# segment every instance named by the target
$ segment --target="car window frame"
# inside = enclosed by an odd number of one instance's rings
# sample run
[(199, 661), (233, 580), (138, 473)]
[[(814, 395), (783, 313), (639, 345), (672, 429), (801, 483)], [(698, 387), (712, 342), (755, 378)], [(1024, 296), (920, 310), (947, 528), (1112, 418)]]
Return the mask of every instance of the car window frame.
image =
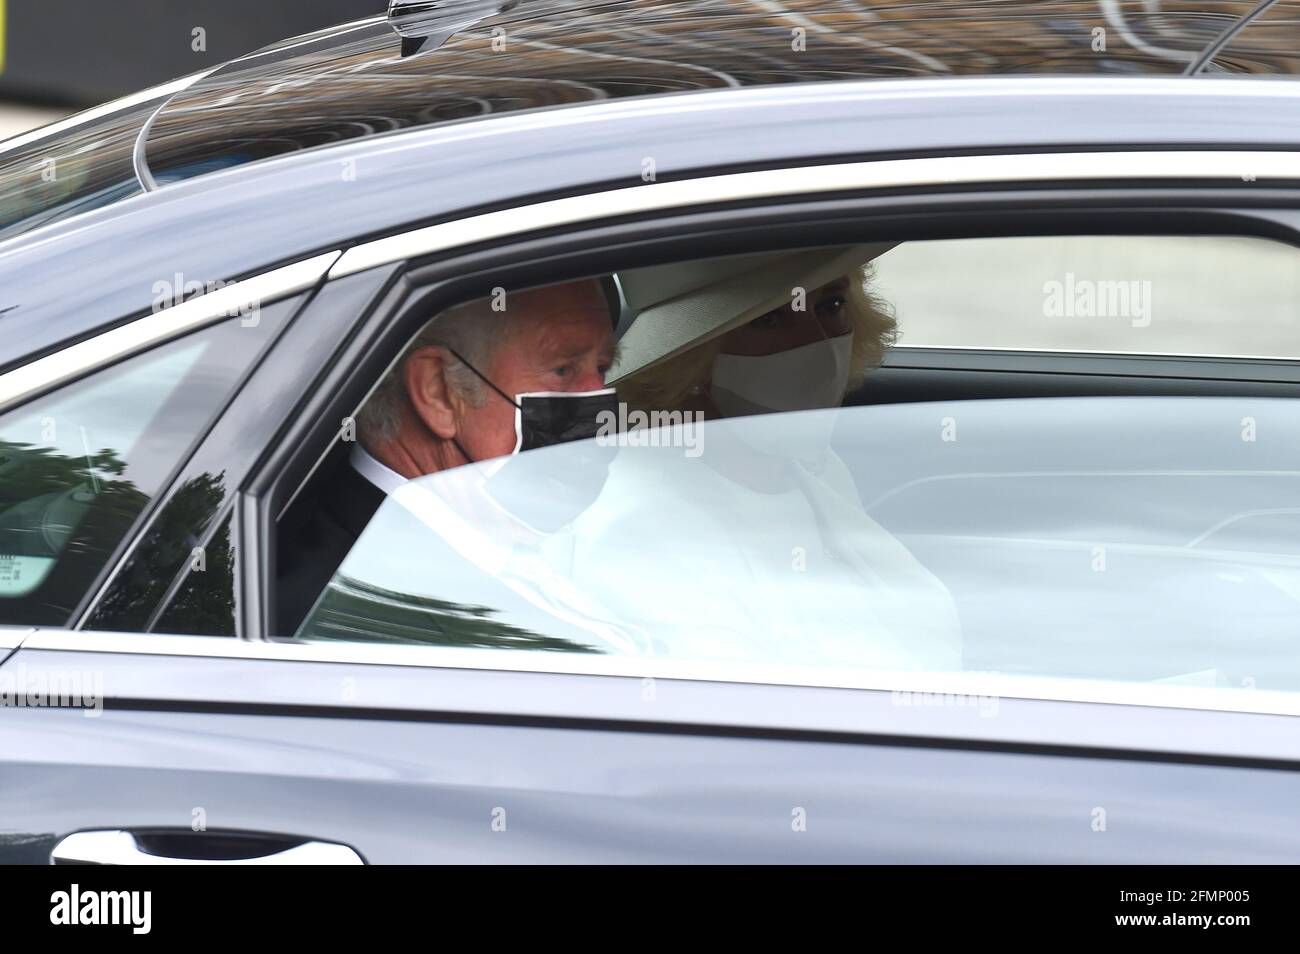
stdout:
[[(1185, 182), (1146, 178), (1149, 164), (1127, 176), (1072, 166), (1073, 179), (1042, 178), (1026, 183), (1005, 172), (992, 178), (986, 156), (973, 174), (939, 183), (914, 181), (909, 189), (892, 179), (889, 187), (783, 192), (781, 185), (736, 198), (733, 176), (702, 177), (634, 216), (624, 208), (601, 205), (609, 193), (594, 192), (580, 197), (586, 212), (550, 227), (535, 205), (429, 226), (349, 249), (334, 267), (322, 292), (340, 281), (374, 273), (383, 278), (330, 365), (300, 371), (304, 399), (278, 445), (270, 448), (240, 490), (236, 516), (241, 640), (276, 642), (269, 629), (275, 520), (326, 454), (339, 429), (333, 420), (349, 417), (420, 325), (442, 307), (486, 293), (509, 268), (512, 282), (523, 287), (675, 259), (888, 238), (901, 240), (993, 235), (1152, 233), (1250, 235), (1300, 246), (1300, 192), (1293, 187), (1240, 188), (1239, 154), (1217, 154), (1222, 175), (1239, 181), (1204, 180), (1205, 168), (1188, 168)], [(421, 648), (430, 669), (449, 664), (438, 649)], [(1168, 167), (1167, 151), (1141, 154)], [(716, 194), (707, 189), (712, 179), (720, 180)], [(357, 659), (364, 658), (367, 647), (355, 646)], [(793, 182), (787, 168), (779, 181)]]
[[(201, 476), (205, 459), (199, 452), (267, 353), (309, 298), (309, 293), (299, 293), (259, 306), (267, 310), (278, 308), (277, 327), (270, 322), (259, 333), (260, 340), (250, 351), (248, 363), (212, 410), (203, 425), (197, 429), (154, 496), (133, 524), (130, 531), (119, 544), (72, 617), (71, 629), (93, 629), (92, 621), (123, 581), (134, 561), (144, 555), (146, 541), (179, 503), (182, 492), (189, 482)], [(206, 550), (229, 518), (234, 506), (234, 493), (227, 492), (226, 499), (214, 508), (207, 523), (199, 529), (197, 545)], [(186, 562), (165, 588), (161, 596), (146, 614), (145, 632), (150, 631), (152, 624), (167, 608), (189, 574), (190, 563)], [(242, 318), (228, 317), (188, 334), (199, 334), (227, 323), (242, 322)], [(154, 345), (159, 348), (169, 343), (165, 341)]]

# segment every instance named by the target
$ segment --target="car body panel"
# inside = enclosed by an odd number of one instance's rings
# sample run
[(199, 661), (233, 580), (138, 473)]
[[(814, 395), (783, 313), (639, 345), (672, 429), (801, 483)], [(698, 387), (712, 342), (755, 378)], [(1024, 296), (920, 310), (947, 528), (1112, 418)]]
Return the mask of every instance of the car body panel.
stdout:
[(350, 644), (248, 643), (220, 638), (69, 632), (38, 629), (21, 635), (20, 656), (28, 673), (93, 672), (103, 677), (106, 701), (126, 707), (163, 706), (186, 710), (240, 707), (339, 715), (369, 711), (399, 718), (443, 717), (454, 720), (520, 724), (534, 721), (603, 723), (642, 731), (652, 723), (685, 731), (701, 730), (908, 739), (919, 745), (961, 743), (1026, 751), (1037, 746), (1172, 760), (1281, 766), (1300, 760), (1300, 740), (1292, 730), (1300, 704), (1293, 693), (1258, 689), (1229, 690), (1170, 684), (1039, 678), (979, 672), (951, 673), (828, 672), (817, 668), (663, 659), (576, 657), (566, 654)]
[(588, 729), (198, 713), (107, 711), (95, 721), (69, 710), (16, 710), (0, 724), (4, 773), (15, 778), (0, 794), (8, 829), (0, 841), (0, 860), (40, 863), (62, 834), (75, 829), (212, 827), (293, 835), (350, 845), (371, 863), (1212, 863), (1216, 862), (1293, 863), (1300, 851), (1291, 823), (1300, 777), (1291, 771), (809, 741), (601, 731)]
[(292, 661), (150, 656), (21, 649), (0, 671), (25, 680), (99, 674), (107, 702), (102, 712), (11, 707), (0, 721), (0, 815), (6, 819), (0, 861), (39, 861), (61, 835), (76, 829), (215, 827), (296, 835), (351, 845), (370, 862), (1080, 862), (1084, 863), (1295, 862), (1300, 848), (1289, 820), (1300, 788), (1292, 717), (1004, 699), (991, 719), (978, 704), (900, 703), (896, 693), (681, 681), (626, 678)]

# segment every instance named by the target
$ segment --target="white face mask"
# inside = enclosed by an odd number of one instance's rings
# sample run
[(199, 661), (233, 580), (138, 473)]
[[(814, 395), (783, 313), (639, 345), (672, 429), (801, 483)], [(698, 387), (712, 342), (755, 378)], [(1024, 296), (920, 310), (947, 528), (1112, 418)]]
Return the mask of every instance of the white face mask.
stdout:
[[(724, 416), (733, 417), (769, 412), (801, 411), (840, 407), (848, 386), (854, 334), (850, 333), (769, 355), (757, 356), (718, 355), (713, 366), (710, 394), (715, 405)], [(784, 430), (777, 447), (766, 441), (763, 446), (753, 445), (759, 452), (808, 460), (820, 457), (828, 447), (837, 414), (830, 412), (801, 419), (797, 428)], [(739, 428), (736, 436), (747, 443), (747, 428)]]
[(839, 407), (843, 399), (849, 379), (854, 334), (850, 333), (769, 355), (751, 356), (719, 354), (714, 362), (710, 392), (714, 403), (722, 414), (729, 417), (772, 411), (795, 411)]

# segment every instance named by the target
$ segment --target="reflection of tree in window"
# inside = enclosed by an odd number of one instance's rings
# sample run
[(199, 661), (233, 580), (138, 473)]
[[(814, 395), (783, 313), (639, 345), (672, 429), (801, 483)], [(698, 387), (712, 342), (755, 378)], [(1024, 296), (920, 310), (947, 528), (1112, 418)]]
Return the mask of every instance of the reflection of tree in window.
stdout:
[(171, 634), (221, 636), (235, 636), (234, 560), (230, 537), (231, 518), (228, 514), (221, 528), (205, 547), (205, 568), (201, 571), (191, 570), (167, 609), (151, 630)]
[(331, 582), (300, 636), (306, 639), (339, 639), (354, 642), (402, 643), (470, 648), (525, 649), (567, 652), (598, 652), (595, 648), (563, 638), (534, 633), (491, 618), (496, 611), (488, 607), (469, 605), (397, 592), (339, 575)]
[(0, 596), (23, 596), (38, 586), (66, 548), (70, 554), (91, 552), (95, 540), (118, 540), (149, 499), (130, 480), (112, 479), (126, 470), (116, 451), (108, 447), (87, 455), (67, 456), (51, 448), (22, 443), (0, 442)]
[[(129, 631), (142, 630), (170, 584), (191, 563), (195, 549), (201, 547), (201, 539), (225, 499), (224, 475), (204, 472), (185, 482), (166, 504), (86, 624), (84, 628)], [(199, 572), (220, 574), (227, 571), (210, 546), (203, 549), (204, 569)], [(228, 629), (220, 634), (234, 632)]]

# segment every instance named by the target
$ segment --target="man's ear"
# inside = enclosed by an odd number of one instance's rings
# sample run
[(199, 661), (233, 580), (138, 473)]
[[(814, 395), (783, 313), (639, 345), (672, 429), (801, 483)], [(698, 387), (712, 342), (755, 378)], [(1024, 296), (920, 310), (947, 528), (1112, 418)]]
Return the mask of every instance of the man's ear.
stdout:
[(403, 371), (403, 381), (409, 401), (416, 414), (429, 430), (439, 438), (450, 439), (456, 436), (461, 404), (448, 382), (446, 372), (448, 365), (456, 360), (447, 348), (427, 346), (415, 350), (406, 360)]

